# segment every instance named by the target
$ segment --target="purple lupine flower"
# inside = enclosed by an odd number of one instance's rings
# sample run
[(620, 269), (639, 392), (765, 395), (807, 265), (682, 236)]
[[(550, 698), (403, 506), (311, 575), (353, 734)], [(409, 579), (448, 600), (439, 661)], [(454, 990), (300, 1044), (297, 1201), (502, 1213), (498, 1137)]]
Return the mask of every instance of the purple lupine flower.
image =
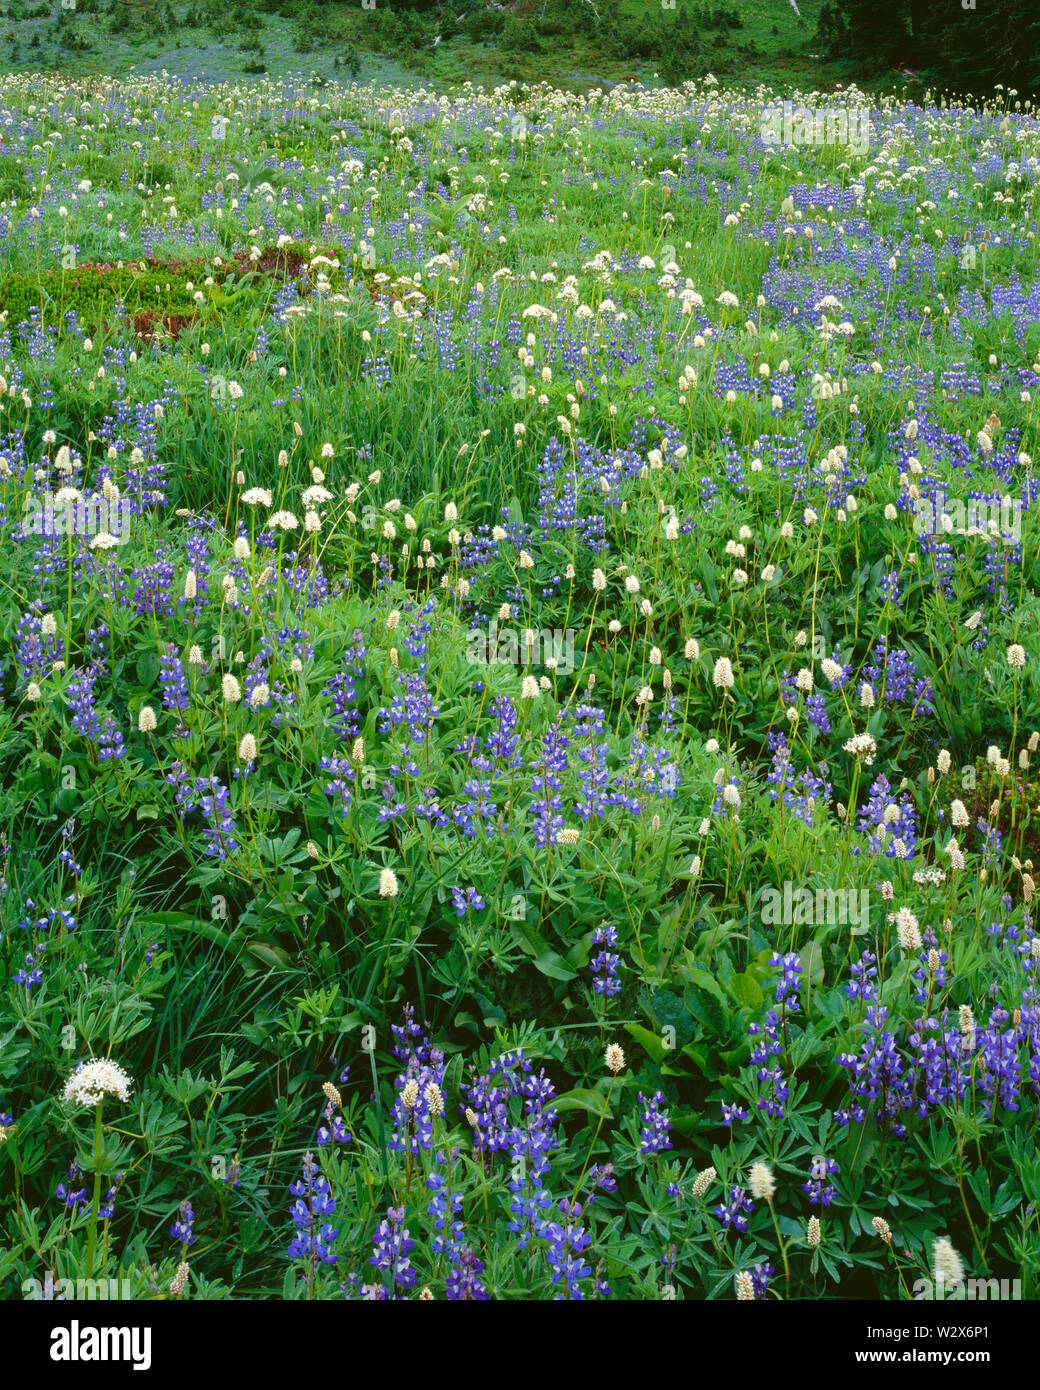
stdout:
[(585, 1295), (579, 1281), (592, 1277), (592, 1269), (583, 1256), (591, 1242), (591, 1235), (578, 1223), (584, 1207), (563, 1197), (558, 1205), (564, 1221), (548, 1221), (543, 1224), (540, 1237), (548, 1246), (546, 1254), (553, 1284), (563, 1284), (563, 1291), (555, 1295), (556, 1300), (584, 1301)]
[(801, 1185), (803, 1190), (807, 1193), (810, 1205), (821, 1205), (828, 1208), (838, 1192), (830, 1181), (830, 1175), (840, 1170), (837, 1162), (824, 1156), (817, 1156), (812, 1161), (809, 1180)]
[(844, 988), (848, 997), (854, 999), (873, 1000), (877, 998), (877, 987), (874, 982), (877, 977), (877, 956), (869, 951), (863, 951), (858, 960), (850, 966), (851, 981)]
[(313, 1270), (319, 1263), (332, 1264), (338, 1262), (338, 1255), (331, 1250), (331, 1245), (338, 1235), (338, 1231), (325, 1221), (318, 1224), (321, 1218), (335, 1215), (335, 1201), (330, 1192), (328, 1180), (318, 1175), (319, 1168), (309, 1152), (302, 1160), (302, 1178), (290, 1185), (290, 1193), (297, 1197), (290, 1213), (298, 1232), (288, 1246), (288, 1258), (307, 1260)]
[(468, 887), (464, 890), (456, 886), (451, 889), (453, 905), (459, 918), (465, 916), (468, 910), (479, 911), (486, 909), (486, 903), (474, 887)]
[(835, 1111), (835, 1120), (842, 1125), (865, 1119), (866, 1109), (862, 1102), (867, 1099), (882, 1101), (875, 1109), (875, 1122), (897, 1137), (905, 1137), (907, 1126), (897, 1117), (912, 1106), (912, 1076), (898, 1049), (894, 1035), (884, 1027), (888, 1011), (884, 1005), (872, 1004), (867, 1007), (864, 1026), (867, 1037), (858, 1054), (841, 1054), (836, 1058), (837, 1064), (848, 1071), (851, 1097), (848, 1105)]
[(798, 1011), (799, 1006), (798, 991), (801, 986), (802, 963), (799, 954), (792, 952), (781, 955), (775, 952), (769, 959), (769, 966), (782, 969), (782, 977), (777, 983), (775, 996), (778, 1003), (782, 1004), (788, 1012)]
[(237, 849), (238, 843), (234, 838), (236, 826), (228, 805), (230, 792), (215, 775), (197, 779), (195, 793), (199, 809), (207, 820), (208, 840), (205, 851), (208, 856), (217, 858), (222, 862), (227, 858), (228, 852)]
[(172, 712), (179, 712), (188, 708), (190, 703), (189, 690), (183, 665), (175, 647), (168, 645), (166, 651), (159, 657), (160, 669), (160, 679), (163, 689), (162, 703), (165, 710)]
[(353, 797), (353, 791), (350, 784), (356, 782), (357, 772), (348, 758), (327, 757), (320, 758), (319, 767), (330, 775), (332, 780), (326, 783), (324, 787), (325, 795), (333, 799), (339, 796), (341, 813), (347, 816)]
[(191, 1201), (186, 1201), (180, 1204), (178, 1216), (171, 1226), (170, 1233), (172, 1238), (186, 1247), (194, 1243), (193, 1227), (194, 1213)]
[(604, 947), (590, 962), (590, 969), (595, 971), (593, 985), (594, 991), (609, 998), (616, 996), (621, 990), (622, 986), (617, 977), (621, 957), (612, 949), (618, 945), (618, 928), (612, 924), (604, 923), (592, 933), (592, 944)]
[(70, 1210), (74, 1212), (79, 1205), (87, 1206), (86, 1187), (76, 1190), (73, 1186), (80, 1175), (80, 1169), (77, 1161), (73, 1159), (66, 1173), (66, 1181), (58, 1184), (56, 1190), (56, 1197)]
[(101, 736), (101, 724), (94, 707), (94, 686), (96, 677), (84, 672), (70, 680), (66, 692), (71, 712), (70, 722), (72, 727), (91, 743), (96, 743)]
[(484, 1264), (470, 1248), (466, 1247), (461, 1250), (456, 1264), (449, 1273), (446, 1282), (446, 1298), (450, 1301), (485, 1301), (490, 1298), (485, 1286), (480, 1277), (484, 1269)]
[(775, 1271), (770, 1262), (756, 1264), (751, 1272), (752, 1284), (756, 1300), (764, 1300), (768, 1291), (770, 1279), (775, 1275)]
[(125, 1176), (124, 1172), (116, 1172), (114, 1184), (108, 1190), (104, 1201), (99, 1207), (98, 1214), (100, 1220), (111, 1220), (114, 1214), (115, 1201), (118, 1191), (124, 1180)]
[(319, 1127), (316, 1138), (316, 1142), (319, 1147), (326, 1147), (335, 1142), (339, 1144), (347, 1144), (352, 1142), (352, 1136), (338, 1108), (333, 1102), (329, 1101), (323, 1112), (324, 1123)]
[[(434, 1254), (446, 1253), (451, 1264), (455, 1264), (462, 1248), (463, 1224), (460, 1215), (463, 1204), (463, 1194), (458, 1191), (451, 1191), (449, 1179), (442, 1173), (433, 1170), (426, 1180), (426, 1184), (434, 1194), (427, 1207), (427, 1212), (433, 1219), (434, 1229), (438, 1232), (430, 1245)], [(458, 1157), (458, 1149), (454, 1148), (449, 1155), (439, 1151), (435, 1156), (435, 1164), (450, 1164)]]
[(656, 1154), (673, 1147), (668, 1135), (672, 1125), (667, 1113), (661, 1108), (666, 1097), (658, 1090), (648, 1100), (640, 1091), (638, 1099), (643, 1108), (641, 1119), (640, 1153), (646, 1156)]
[(746, 1213), (753, 1211), (753, 1204), (744, 1187), (732, 1186), (728, 1200), (714, 1208), (715, 1215), (719, 1218), (725, 1228), (731, 1228), (741, 1233), (747, 1230)]
[(38, 962), (45, 949), (44, 943), (40, 942), (35, 948), (34, 952), (26, 954), (24, 958), (24, 968), (20, 968), (14, 975), (13, 979), (16, 984), (23, 984), (28, 991), (43, 980), (43, 972)]
[(789, 1090), (781, 1064), (769, 1060), (780, 1055), (783, 1049), (779, 1034), (779, 1017), (775, 1011), (769, 1011), (762, 1025), (755, 1022), (748, 1024), (747, 1033), (756, 1039), (751, 1051), (750, 1062), (757, 1065), (756, 1074), (760, 1082), (765, 1083), (769, 1092), (758, 1099), (756, 1107), (772, 1118), (779, 1118), (784, 1114), (783, 1103), (788, 1098)]
[(380, 1222), (373, 1245), (373, 1254), (369, 1258), (369, 1265), (390, 1274), (391, 1298), (397, 1298), (397, 1288), (406, 1289), (412, 1287), (417, 1277), (408, 1257), (414, 1246), (408, 1228), (404, 1226), (405, 1208), (402, 1204), (400, 1208), (388, 1207), (386, 1219)]

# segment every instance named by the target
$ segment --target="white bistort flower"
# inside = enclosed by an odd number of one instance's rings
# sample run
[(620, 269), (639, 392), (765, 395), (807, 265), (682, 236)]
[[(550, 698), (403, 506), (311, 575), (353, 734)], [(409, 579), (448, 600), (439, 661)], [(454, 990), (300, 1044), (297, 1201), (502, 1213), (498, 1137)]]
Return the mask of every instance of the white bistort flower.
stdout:
[(749, 1177), (749, 1186), (754, 1200), (771, 1202), (776, 1190), (775, 1180), (771, 1168), (764, 1162), (758, 1161), (751, 1166)]
[(934, 1282), (944, 1291), (956, 1287), (962, 1283), (964, 1278), (963, 1264), (960, 1256), (947, 1237), (942, 1237), (934, 1240), (933, 1251)]
[(918, 921), (915, 915), (911, 910), (904, 906), (899, 909), (895, 915), (895, 919), (899, 944), (902, 950), (908, 954), (921, 949), (922, 945), (922, 937)]
[(725, 690), (733, 687), (735, 680), (732, 664), (728, 657), (720, 656), (715, 663), (713, 671), (713, 682), (717, 689)]

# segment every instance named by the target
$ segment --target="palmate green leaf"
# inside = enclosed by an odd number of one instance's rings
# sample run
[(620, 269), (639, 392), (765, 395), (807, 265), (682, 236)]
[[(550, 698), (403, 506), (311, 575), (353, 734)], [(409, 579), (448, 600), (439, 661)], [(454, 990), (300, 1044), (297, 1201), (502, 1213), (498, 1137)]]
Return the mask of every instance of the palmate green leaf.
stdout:
[(189, 1124), (183, 1114), (166, 1108), (156, 1099), (139, 1104), (137, 1114), (143, 1136), (141, 1143), (146, 1154), (157, 1158), (171, 1156), (179, 1151), (183, 1142), (183, 1132)]
[[(0, 1289), (4, 1286), (3, 1282), (14, 1272), (21, 1254), (13, 1248), (5, 1249), (0, 1245)], [(24, 1293), (24, 1284), (20, 1291)]]
[(199, 1097), (208, 1093), (211, 1087), (209, 1079), (205, 1077), (195, 1077), (189, 1070), (185, 1070), (175, 1078), (165, 1073), (160, 1078), (160, 1083), (171, 1097), (186, 1106)]
[(981, 1211), (987, 1216), (991, 1215), (992, 1205), (992, 1197), (989, 1176), (984, 1168), (980, 1167), (968, 1176), (968, 1183), (978, 1202)]
[(994, 1221), (999, 1221), (1020, 1207), (1024, 1200), (1020, 1185), (1016, 1176), (1008, 1178), (1002, 1183), (993, 1197), (988, 1213)]

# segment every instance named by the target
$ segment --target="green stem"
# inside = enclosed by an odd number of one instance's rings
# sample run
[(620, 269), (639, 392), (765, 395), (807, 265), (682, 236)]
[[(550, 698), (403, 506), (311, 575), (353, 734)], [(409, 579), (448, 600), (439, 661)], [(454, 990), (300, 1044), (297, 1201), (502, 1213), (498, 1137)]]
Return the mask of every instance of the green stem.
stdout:
[(784, 1267), (785, 1277), (785, 1289), (789, 1287), (790, 1276), (788, 1259), (786, 1246), (781, 1235), (773, 1202), (771, 1199), (768, 1204), (773, 1222)]
[(373, 1094), (376, 1108), (378, 1135), (380, 1147), (384, 1187), (383, 1196), (383, 1207), (389, 1204), (390, 1185), (382, 1106), (380, 1095), (374, 1047), (370, 1053), (370, 1058), (373, 1081)]
[(100, 1165), (102, 1146), (102, 1118), (103, 1102), (99, 1101), (95, 1109), (95, 1133), (94, 1154), (95, 1172), (90, 1221), (88, 1231), (86, 1257), (86, 1279), (92, 1279), (94, 1274), (94, 1264), (98, 1221), (101, 1199), (102, 1174)]

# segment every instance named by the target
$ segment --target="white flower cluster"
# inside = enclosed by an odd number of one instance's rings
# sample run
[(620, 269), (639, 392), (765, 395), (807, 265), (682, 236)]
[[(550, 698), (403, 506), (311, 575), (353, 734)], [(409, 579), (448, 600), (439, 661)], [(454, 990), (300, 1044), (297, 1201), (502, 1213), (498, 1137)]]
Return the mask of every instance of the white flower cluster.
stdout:
[(107, 1095), (112, 1095), (124, 1102), (128, 1100), (133, 1083), (129, 1075), (117, 1063), (105, 1058), (95, 1058), (79, 1063), (67, 1081), (61, 1097), (66, 1102), (82, 1106), (93, 1107), (101, 1103)]

